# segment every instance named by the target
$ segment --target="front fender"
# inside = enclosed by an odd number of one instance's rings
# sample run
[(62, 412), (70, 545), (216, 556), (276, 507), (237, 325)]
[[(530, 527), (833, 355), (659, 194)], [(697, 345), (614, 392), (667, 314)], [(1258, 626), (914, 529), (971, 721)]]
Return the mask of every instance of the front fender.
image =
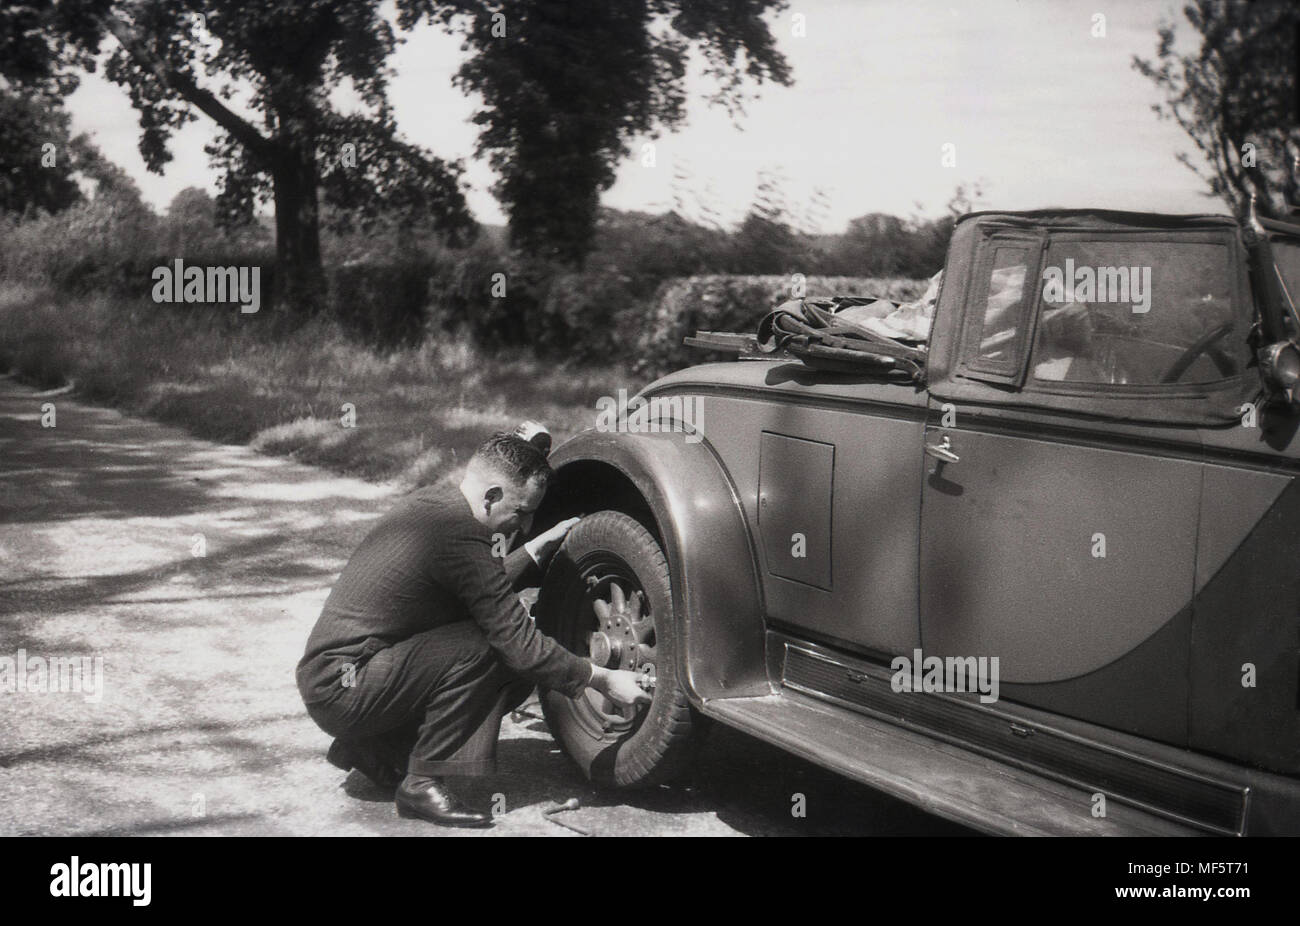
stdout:
[(707, 441), (689, 442), (682, 433), (625, 433), (584, 431), (553, 451), (549, 459), (557, 475), (552, 487), (557, 497), (567, 499), (568, 512), (643, 504), (642, 515), (651, 518), (669, 565), (679, 641), (679, 678), (685, 679), (689, 697), (698, 704), (709, 699), (764, 695), (772, 692), (766, 669), (762, 593), (752, 536), (731, 479)]

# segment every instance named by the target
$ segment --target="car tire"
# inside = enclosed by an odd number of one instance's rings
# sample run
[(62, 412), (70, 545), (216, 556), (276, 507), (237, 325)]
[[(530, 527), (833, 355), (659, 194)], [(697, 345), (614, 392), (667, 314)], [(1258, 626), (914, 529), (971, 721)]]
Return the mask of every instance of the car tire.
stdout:
[(549, 566), (540, 591), (537, 610), (539, 627), (574, 653), (599, 661), (611, 668), (643, 670), (652, 665), (656, 680), (650, 705), (614, 713), (616, 706), (590, 688), (575, 699), (542, 688), (540, 698), (547, 725), (562, 747), (593, 783), (618, 788), (644, 787), (670, 780), (688, 763), (699, 718), (693, 712), (677, 673), (678, 640), (668, 565), (660, 546), (641, 523), (625, 513), (606, 509), (584, 518), (571, 530)]

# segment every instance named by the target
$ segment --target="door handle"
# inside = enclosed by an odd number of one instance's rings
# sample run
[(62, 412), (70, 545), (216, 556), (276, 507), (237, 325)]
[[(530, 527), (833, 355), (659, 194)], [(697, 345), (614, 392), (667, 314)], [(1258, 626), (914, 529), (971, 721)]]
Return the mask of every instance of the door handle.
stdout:
[(950, 437), (946, 434), (939, 444), (927, 444), (925, 447), (926, 454), (944, 463), (956, 463), (960, 461), (960, 457), (952, 451)]

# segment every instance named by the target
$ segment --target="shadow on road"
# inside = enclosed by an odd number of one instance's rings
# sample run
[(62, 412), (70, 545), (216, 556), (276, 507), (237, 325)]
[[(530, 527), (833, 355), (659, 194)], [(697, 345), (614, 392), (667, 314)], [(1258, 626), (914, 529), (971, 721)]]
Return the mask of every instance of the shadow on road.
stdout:
[[(696, 758), (681, 780), (650, 789), (621, 791), (593, 788), (551, 738), (505, 739), (499, 749), (501, 775), (471, 792), (486, 803), (495, 788), (508, 797), (510, 807), (549, 806), (567, 797), (577, 796), (583, 808), (593, 812), (586, 821), (594, 835), (655, 835), (663, 817), (709, 814), (737, 833), (751, 835), (822, 836), (888, 835), (973, 836), (976, 832), (934, 816), (876, 790), (851, 781), (747, 735), (715, 723), (706, 727)], [(548, 734), (544, 721), (534, 719), (523, 727), (534, 734)], [(616, 826), (593, 811), (623, 810)], [(365, 792), (367, 799), (380, 800), (386, 796), (372, 790)]]

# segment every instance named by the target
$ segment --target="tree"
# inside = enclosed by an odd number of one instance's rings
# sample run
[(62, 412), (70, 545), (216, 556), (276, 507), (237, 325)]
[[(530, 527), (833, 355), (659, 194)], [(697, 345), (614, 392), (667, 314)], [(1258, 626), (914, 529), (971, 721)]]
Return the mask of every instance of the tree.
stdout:
[[(0, 20), (0, 46), (22, 50), (22, 68), (0, 65), (14, 79), (58, 81), (66, 90), (72, 66), (90, 66), (108, 35), (117, 40), (105, 66), (107, 77), (127, 88), (141, 121), (140, 149), (148, 169), (159, 172), (171, 157), (167, 146), (174, 131), (202, 112), (226, 133), (209, 152), (223, 172), (219, 201), (224, 219), (250, 218), (255, 200), (267, 196), (275, 201), (278, 293), (283, 304), (303, 310), (318, 301), (323, 279), (320, 250), (319, 194), (324, 180), (326, 193), (376, 201), (392, 198), (407, 206), (417, 202), (449, 236), (469, 236), (474, 228), (458, 180), (461, 169), (399, 139), (387, 105), (387, 59), (397, 44), (391, 25), (381, 16), (379, 0), (282, 0), (252, 3), (222, 0), (36, 0), (25, 18), (8, 14)], [(345, 81), (350, 82), (372, 114), (344, 116), (334, 110), (327, 96)], [(242, 89), (254, 117), (239, 114), (231, 102)], [(397, 181), (375, 183), (376, 175), (396, 177)], [(222, 83), (216, 91), (206, 85), (214, 78)]]
[(93, 187), (93, 198), (98, 202), (113, 202), (121, 211), (152, 216), (152, 210), (144, 201), (138, 185), (121, 167), (107, 158), (89, 141), (89, 137), (82, 133), (72, 140), (74, 170)]
[(1167, 101), (1153, 107), (1160, 117), (1176, 121), (1203, 156), (1205, 166), (1196, 165), (1188, 153), (1179, 153), (1178, 159), (1207, 183), (1208, 195), (1221, 198), (1233, 214), (1244, 217), (1253, 191), (1260, 214), (1274, 215), (1286, 212), (1280, 193), (1289, 177), (1293, 158), (1300, 153), (1300, 130), (1297, 126), (1296, 37), (1300, 22), (1300, 8), (1288, 3), (1226, 3), (1215, 0), (1195, 0), (1184, 7), (1182, 12), (1201, 40), (1197, 50), (1183, 55), (1175, 51), (1176, 29), (1171, 22), (1160, 26), (1155, 60), (1133, 57), (1133, 67), (1163, 90)]
[[(680, 125), (685, 120), (685, 83), (692, 52), (701, 57), (705, 74), (717, 83), (709, 101), (725, 106), (734, 117), (743, 110), (745, 80), (791, 84), (790, 67), (777, 49), (765, 16), (785, 9), (784, 0), (500, 0), (478, 3), (464, 34), (471, 56), (456, 74), (459, 85), (482, 96), (484, 104), (473, 119), (482, 129), (477, 147), (501, 177), (494, 191), (509, 215), (511, 243), (529, 253), (579, 263), (589, 251), (599, 210), (599, 195), (613, 184), (618, 161), (629, 154), (631, 141)], [(408, 11), (439, 6), (412, 0), (404, 5)]]
[(72, 141), (69, 135), (69, 117), (56, 100), (40, 94), (28, 95), (0, 87), (0, 212), (22, 215), (33, 208), (56, 213), (81, 200), (83, 195), (75, 180)]
[(120, 167), (107, 160), (85, 134), (70, 136), (70, 118), (55, 91), (58, 85), (43, 77), (32, 81), (12, 81), (8, 87), (0, 85), (0, 212), (23, 215), (35, 209), (54, 214), (86, 200), (83, 184), (97, 198), (110, 199), (129, 211), (147, 211), (137, 186)]
[(213, 197), (201, 188), (191, 186), (181, 190), (172, 199), (167, 208), (164, 226), (166, 246), (170, 251), (179, 255), (185, 255), (212, 243), (219, 235), (216, 219), (216, 209)]
[[(835, 250), (837, 272), (873, 276), (890, 276), (901, 275), (907, 266), (914, 235), (901, 218), (883, 213), (871, 213), (850, 220), (845, 233)], [(842, 269), (847, 265), (851, 270)]]
[[(200, 111), (226, 131), (209, 152), (222, 171), (218, 210), (226, 221), (251, 217), (255, 201), (270, 196), (275, 202), (278, 273), (283, 299), (298, 307), (313, 302), (321, 278), (319, 192), (362, 217), (392, 208), (431, 218), (450, 235), (467, 237), (474, 231), (459, 184), (460, 168), (399, 140), (387, 101), (387, 61), (398, 39), (376, 0), (35, 0), (27, 5), (41, 15), (36, 29), (29, 16), (0, 18), (0, 45), (21, 48), (27, 72), (64, 77), (74, 65), (87, 66), (109, 34), (119, 42), (106, 67), (107, 77), (127, 87), (140, 117), (142, 154), (149, 169), (159, 172), (170, 157), (166, 146), (173, 132)], [(704, 72), (719, 84), (711, 99), (740, 112), (746, 78), (790, 83), (790, 76), (763, 16), (785, 6), (778, 0), (395, 0), (396, 26), (406, 31), (423, 22), (462, 32), (470, 57), (457, 76), (462, 86), (483, 96), (480, 147), (502, 177), (496, 191), (510, 214), (512, 240), (527, 252), (577, 260), (588, 250), (600, 193), (613, 182), (614, 165), (634, 136), (682, 123), (685, 110), (685, 77), (691, 51), (702, 56)], [(329, 105), (329, 93), (348, 80), (372, 114), (343, 116)], [(256, 119), (237, 113), (230, 102), (245, 87)]]
[(93, 68), (93, 57), (80, 49), (91, 40), (96, 28), (79, 10), (69, 9), (72, 5), (59, 5), (53, 0), (29, 0), (23, 3), (7, 3), (0, 5), (0, 75), (12, 85), (27, 93), (66, 94), (77, 88), (77, 67)]
[(751, 274), (794, 272), (808, 266), (809, 255), (806, 244), (794, 230), (787, 198), (784, 188), (785, 178), (774, 171), (765, 169), (759, 172), (754, 198), (749, 211), (732, 237), (732, 251), (731, 268), (733, 272)]
[(187, 225), (194, 225), (210, 229), (215, 227), (215, 205), (211, 196), (204, 190), (198, 187), (190, 186), (179, 191), (172, 199), (167, 208), (167, 217)]

